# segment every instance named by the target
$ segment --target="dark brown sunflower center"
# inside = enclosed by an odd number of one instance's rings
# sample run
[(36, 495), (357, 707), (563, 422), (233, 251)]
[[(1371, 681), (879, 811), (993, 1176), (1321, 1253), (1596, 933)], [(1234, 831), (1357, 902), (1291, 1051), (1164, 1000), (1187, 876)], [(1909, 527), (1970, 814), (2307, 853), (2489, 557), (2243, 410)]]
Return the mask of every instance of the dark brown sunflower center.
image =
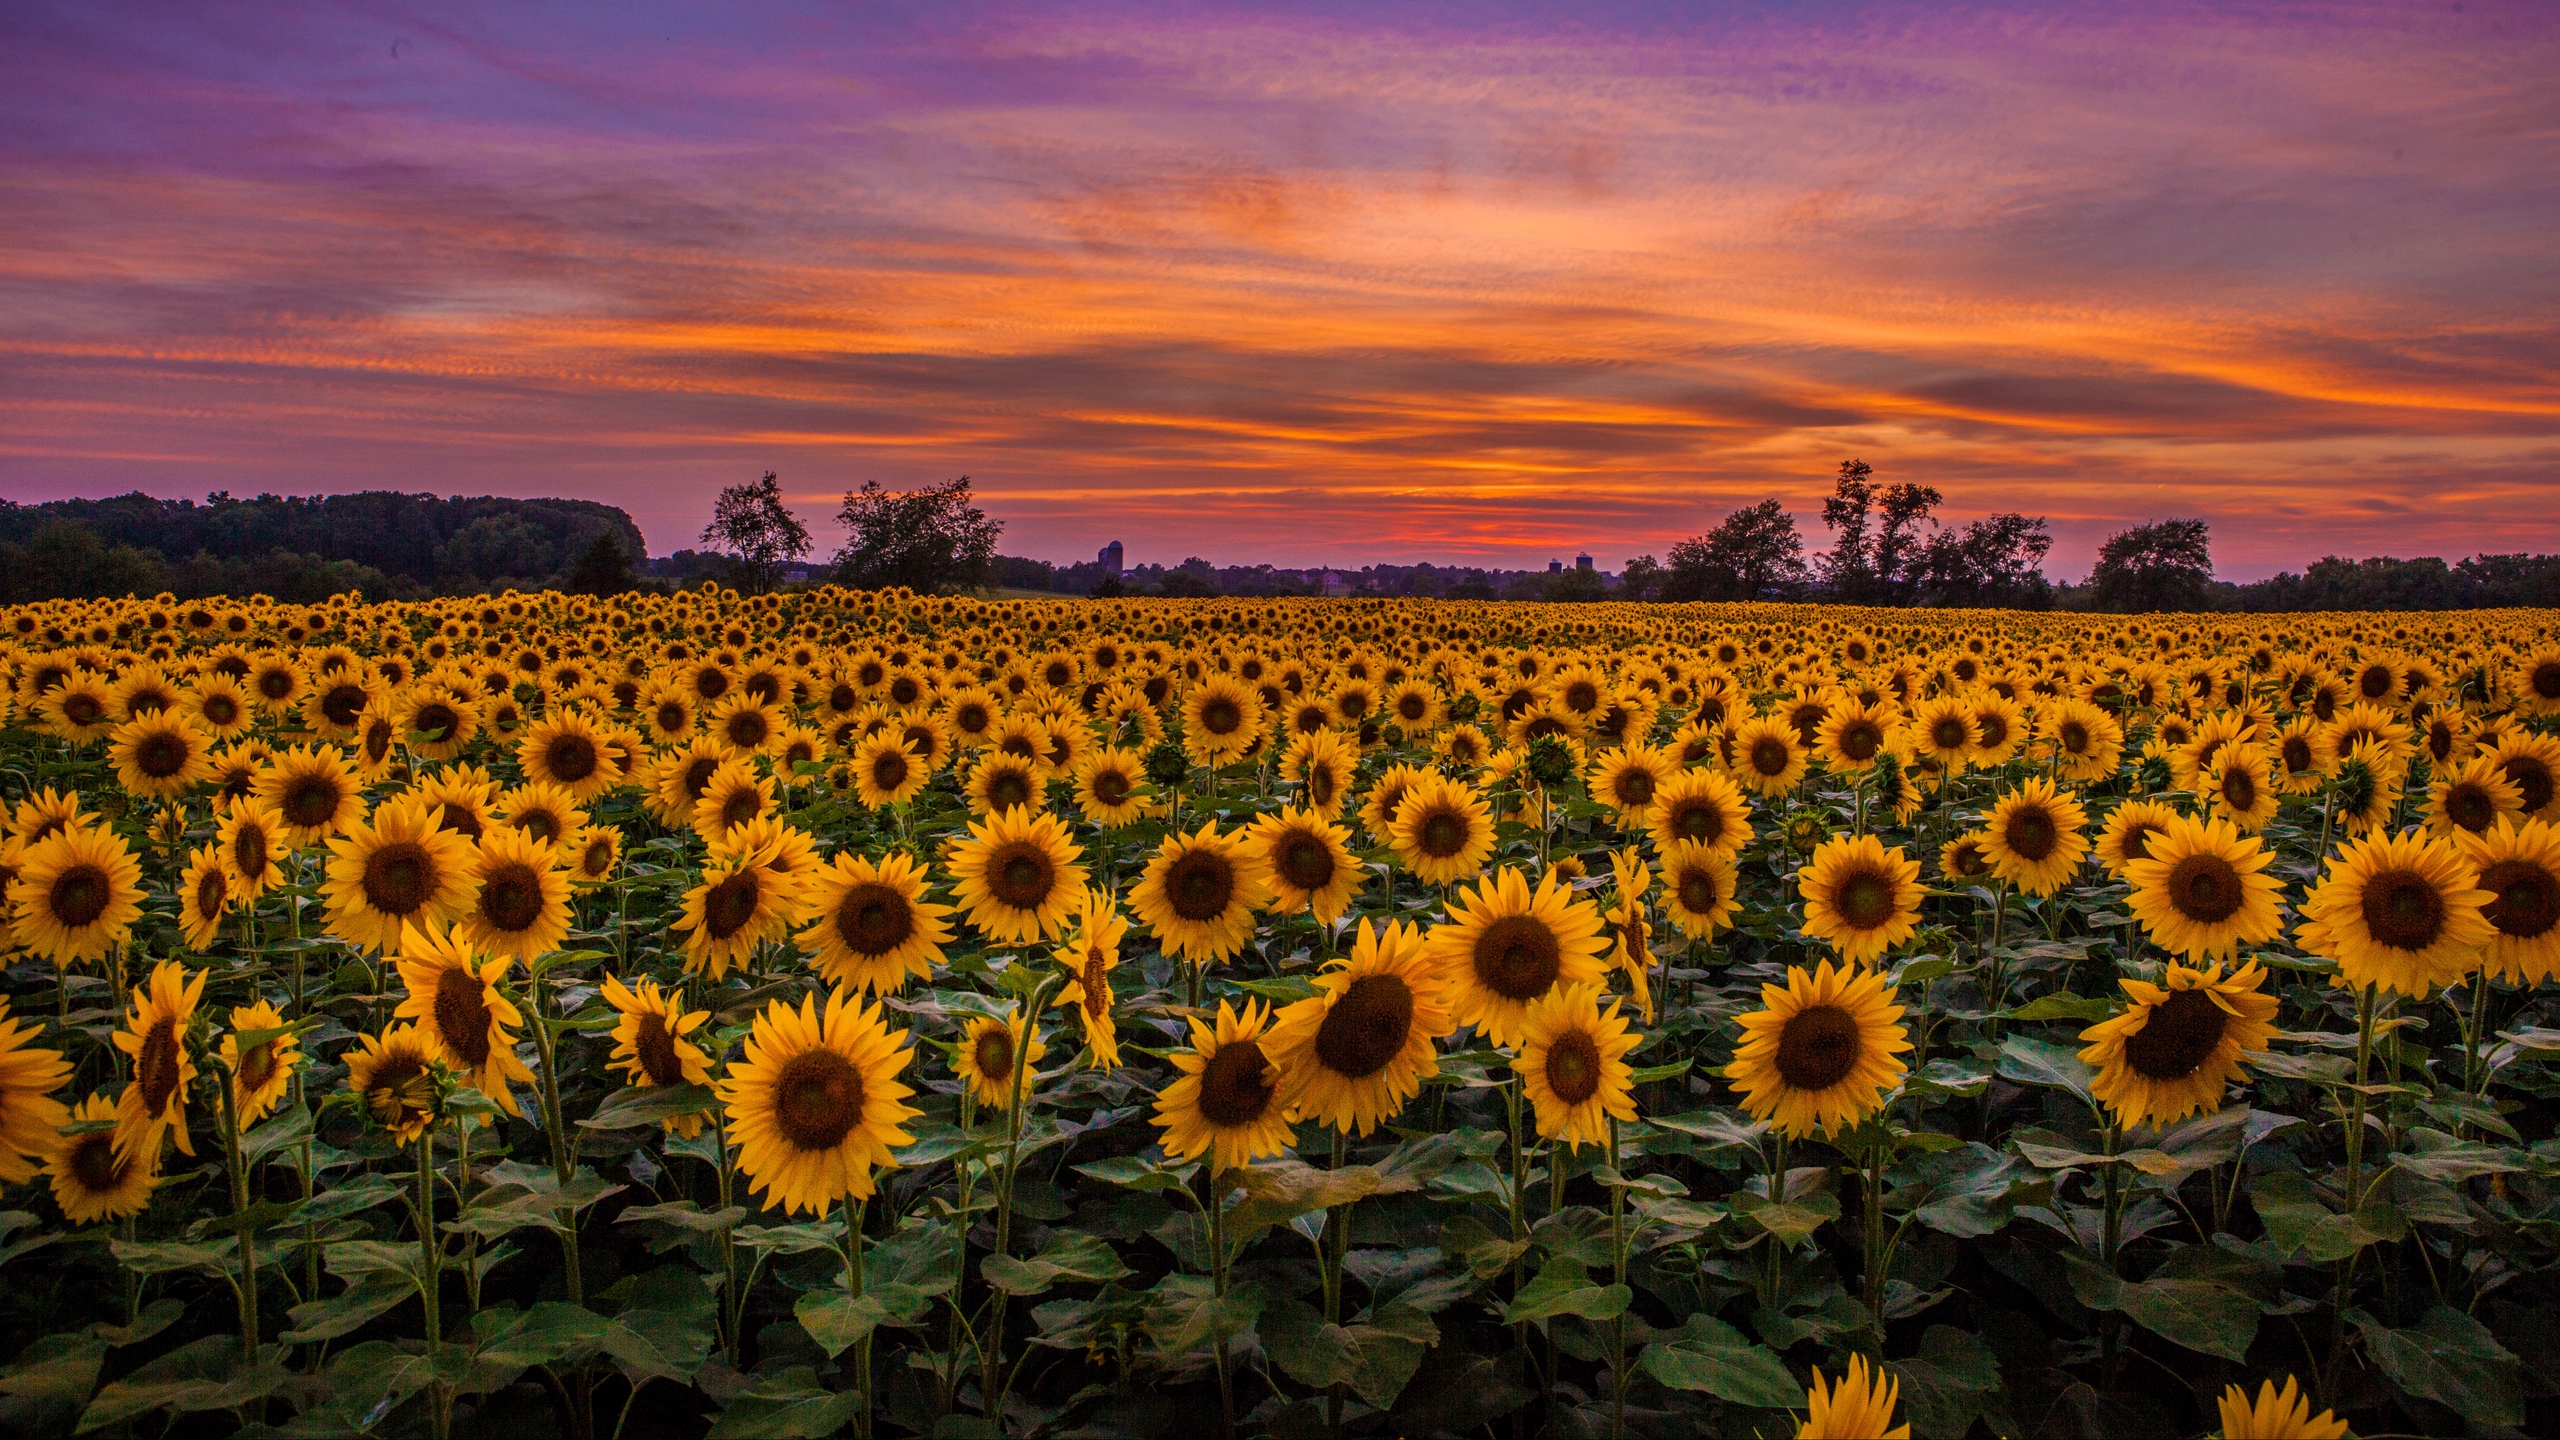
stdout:
[(1713, 909), (1720, 901), (1721, 895), (1715, 873), (1703, 867), (1683, 868), (1674, 878), (1673, 887), (1682, 907), (1693, 914), (1703, 914)]
[(2534, 667), (2528, 679), (2527, 688), (2539, 699), (2546, 701), (2560, 700), (2560, 660), (2545, 660)]
[(552, 738), (543, 749), (544, 766), (551, 776), (559, 782), (574, 785), (593, 776), (600, 765), (600, 753), (593, 741), (581, 734), (562, 734)]
[(1236, 872), (1231, 862), (1222, 854), (1207, 850), (1190, 850), (1172, 862), (1165, 876), (1165, 891), (1169, 905), (1180, 919), (1196, 922), (1212, 920), (1226, 913), (1236, 889)]
[(1818, 1004), (1804, 1008), (1789, 1018), (1781, 1029), (1775, 1062), (1781, 1080), (1792, 1089), (1822, 1091), (1844, 1080), (1856, 1067), (1864, 1049), (1858, 1020), (1846, 1010), (1836, 1005)]
[(2310, 771), (2314, 764), (2314, 751), (2308, 739), (2299, 735), (2290, 735), (2283, 738), (2280, 747), (2282, 761), (2289, 772), (2297, 773)]
[(732, 790), (722, 803), (719, 814), (719, 821), (723, 829), (733, 829), (755, 819), (762, 809), (762, 795), (753, 786), (741, 785)]
[(1229, 699), (1218, 697), (1206, 702), (1200, 710), (1200, 724), (1203, 729), (1212, 735), (1225, 736), (1233, 733), (1242, 726), (1242, 712), (1239, 706)]
[(1109, 970), (1103, 952), (1098, 949), (1088, 951), (1079, 976), (1082, 992), (1082, 1007), (1089, 1021), (1098, 1020), (1107, 1012), (1111, 998), (1108, 977)]
[(2451, 786), (2446, 795), (2444, 807), (2447, 818), (2462, 829), (2476, 834), (2485, 833), (2496, 817), (2497, 811), (2493, 796), (2483, 786), (2464, 780)]
[(1198, 1102), (1203, 1116), (1213, 1127), (1230, 1128), (1250, 1124), (1266, 1115), (1277, 1095), (1277, 1077), (1257, 1041), (1239, 1040), (1222, 1046), (1204, 1062)]
[(904, 755), (896, 751), (888, 751), (874, 756), (871, 768), (872, 787), (883, 792), (893, 793), (905, 784), (909, 771), (909, 765)]
[(850, 950), (859, 955), (874, 956), (890, 953), (906, 942), (915, 931), (914, 915), (905, 896), (890, 886), (876, 882), (862, 882), (851, 887), (837, 907), (834, 922), (839, 936)]
[(1614, 784), (1617, 799), (1622, 805), (1635, 806), (1650, 805), (1656, 789), (1654, 776), (1648, 771), (1632, 767), (1621, 772), (1616, 778)]
[(1591, 1098), (1600, 1088), (1603, 1069), (1602, 1058), (1594, 1039), (1587, 1031), (1572, 1029), (1558, 1035), (1550, 1043), (1545, 1056), (1545, 1078), (1550, 1089), (1566, 1104), (1579, 1104)]
[(1291, 831), (1283, 834), (1272, 853), (1277, 871), (1287, 883), (1298, 890), (1312, 892), (1322, 889), (1334, 879), (1336, 866), (1330, 846), (1317, 836), (1304, 831)]
[(1494, 920), (1480, 932), (1471, 956), (1478, 981), (1497, 994), (1514, 1001), (1525, 1001), (1543, 995), (1553, 986), (1561, 971), (1561, 947), (1556, 936), (1546, 923), (1533, 915), (1512, 915)]
[(1995, 750), (2005, 743), (2009, 734), (2009, 725), (2005, 718), (1995, 713), (1986, 712), (1976, 717), (1979, 746), (1986, 750)]
[(2444, 898), (2424, 876), (2409, 870), (2387, 870), (2368, 879), (2361, 898), (2361, 915), (2374, 939), (2387, 946), (2408, 951), (2422, 951), (2435, 944), (2444, 931), (2447, 914)]
[(382, 845), (366, 858), (360, 884), (368, 903), (379, 912), (395, 916), (408, 916), (418, 911), (436, 891), (438, 878), (433, 857), (417, 842), (403, 840)]
[(2090, 733), (2085, 724), (2077, 720), (2067, 720), (2059, 727), (2059, 738), (2064, 751), (2075, 755), (2083, 753), (2089, 748), (2091, 741)]
[(438, 1039), (466, 1068), (477, 1069), (487, 1063), (491, 1050), (490, 1012), (485, 1001), (485, 982), (461, 966), (445, 967), (438, 975), (431, 1008)]
[(1337, 791), (1337, 780), (1330, 765), (1318, 764), (1307, 772), (1307, 786), (1310, 797), (1319, 805), (1330, 804)]
[(263, 878), (268, 870), (270, 851), (267, 834), (256, 824), (244, 824), (235, 833), (231, 847), (234, 867), (244, 879), (254, 882)]
[(542, 918), (545, 907), (540, 875), (530, 865), (517, 861), (509, 861), (486, 873), (479, 899), (480, 915), (494, 928), (505, 933), (516, 934), (529, 930)]
[(654, 1086), (672, 1086), (682, 1082), (683, 1075), (675, 1037), (662, 1015), (646, 1012), (638, 1017), (637, 1032), (634, 1038), (634, 1052), (640, 1066)]
[(55, 921), (67, 929), (77, 929), (94, 923), (107, 910), (112, 898), (111, 878), (105, 870), (95, 865), (84, 863), (67, 868), (57, 876), (47, 894), (47, 907)]
[(1975, 877), (1986, 873), (1989, 867), (1980, 846), (1972, 841), (1960, 841), (1949, 854), (1948, 870), (1959, 877)]
[(1859, 721), (1845, 726), (1839, 735), (1837, 747), (1844, 757), (1853, 762), (1862, 763), (1871, 760), (1881, 748), (1883, 736), (1881, 731), (1870, 722)]
[(731, 745), (744, 749), (760, 749), (770, 737), (771, 727), (762, 710), (750, 709), (735, 712), (728, 718), (723, 730)]
[(989, 779), (987, 794), (990, 807), (998, 811), (1026, 806), (1031, 798), (1031, 782), (1029, 776), (1017, 767), (1005, 766), (994, 770)]
[(1851, 929), (1864, 931), (1881, 928), (1892, 919), (1896, 911), (1896, 887), (1891, 878), (1875, 870), (1860, 868), (1851, 871), (1839, 880), (1833, 891), (1833, 908)]
[(2522, 939), (2534, 939), (2549, 933), (2560, 920), (2560, 876), (2532, 861), (2513, 858), (2492, 863), (2481, 874), (2480, 887), (2496, 897), (2483, 911), (2500, 933)]
[(240, 1052), (236, 1067), (238, 1085), (245, 1093), (253, 1093), (267, 1083), (274, 1075), (278, 1067), (274, 1041), (256, 1044)]
[(422, 705), (413, 716), (412, 728), (432, 742), (441, 742), (447, 739), (459, 728), (460, 720), (458, 712), (451, 705), (438, 701)]
[(1128, 800), (1134, 788), (1130, 777), (1119, 769), (1106, 768), (1095, 771), (1089, 786), (1096, 799), (1106, 806), (1118, 807)]
[(2152, 1080), (2173, 1081), (2191, 1076), (2214, 1055), (2224, 1035), (2229, 1017), (2203, 989), (2173, 991), (2152, 1009), (2143, 1029), (2125, 1040), (2126, 1062), (2138, 1073)]
[(421, 1058), (404, 1053), (388, 1056), (373, 1073), (372, 1083), (365, 1092), (367, 1112), (375, 1122), (387, 1128), (395, 1127), (427, 1111), (433, 1096), (432, 1081)]
[(227, 901), (227, 882), (223, 872), (216, 867), (203, 871), (197, 881), (195, 889), (196, 909), (201, 916), (210, 917), (218, 915)]
[(2518, 787), (2522, 795), (2522, 811), (2527, 816), (2536, 815), (2551, 805), (2560, 785), (2549, 766), (2537, 757), (2517, 753), (2500, 762), (2506, 778)]
[(1722, 807), (1708, 800), (1700, 799), (1683, 804), (1673, 813), (1671, 829), (1678, 838), (1711, 845), (1717, 842), (1725, 832), (1727, 820)]
[(342, 727), (351, 726), (364, 707), (367, 697), (361, 686), (350, 684), (338, 684), (331, 687), (322, 698), (321, 711), (332, 724)]
[(179, 736), (161, 730), (146, 736), (137, 744), (133, 753), (136, 768), (151, 779), (164, 780), (183, 772), (192, 756), (191, 747)]
[(678, 734), (690, 728), (691, 714), (682, 704), (667, 701), (658, 706), (654, 713), (654, 727), (664, 734)]
[(1427, 697), (1418, 693), (1406, 693), (1398, 698), (1394, 706), (1397, 717), (1408, 723), (1419, 723), (1429, 712), (1429, 701)]
[(1948, 717), (1938, 719), (1932, 723), (1929, 733), (1933, 748), (1942, 751), (1952, 751), (1964, 748), (1971, 738), (1964, 720)]
[(1351, 1079), (1363, 1079), (1382, 1070), (1402, 1052), (1411, 1033), (1414, 1004), (1413, 993), (1403, 980), (1393, 975), (1375, 974), (1356, 979), (1335, 1002), (1318, 1029), (1314, 1047), (1324, 1066)]
[(1056, 885), (1056, 867), (1045, 850), (1026, 842), (1012, 842), (991, 857), (986, 869), (990, 891), (999, 902), (1015, 909), (1036, 909), (1048, 900)]
[(124, 1179), (127, 1167), (117, 1161), (114, 1151), (114, 1136), (110, 1133), (96, 1133), (79, 1136), (72, 1143), (66, 1159), (66, 1168), (82, 1190), (94, 1195), (113, 1191)]
[(145, 1033), (137, 1053), (134, 1083), (140, 1091), (146, 1114), (155, 1117), (162, 1114), (179, 1089), (181, 1078), (181, 1060), (176, 1022), (168, 1017), (156, 1020)]
[(802, 1152), (827, 1151), (841, 1143), (861, 1122), (866, 1098), (862, 1075), (850, 1060), (830, 1048), (818, 1047), (801, 1051), (785, 1063), (772, 1084), (775, 1126), (791, 1146)]
[(1009, 1087), (1013, 1078), (1015, 1059), (1015, 1045), (1010, 1029), (998, 1024), (984, 1030), (973, 1043), (972, 1052), (974, 1062), (982, 1075), (1000, 1086)]
[(2226, 767), (2221, 777), (2220, 792), (2227, 807), (2236, 812), (2249, 812), (2257, 804), (2257, 789), (2254, 779), (2247, 770), (2234, 763)]
[(2030, 863), (2040, 862), (2053, 855), (2060, 845), (2059, 829), (2052, 813), (2040, 806), (2029, 805), (2013, 811), (2004, 827), (2003, 840), (2012, 852)]
[(1749, 754), (1750, 764), (1757, 774), (1773, 777), (1785, 773), (1791, 762), (1792, 754), (1785, 742), (1775, 737), (1765, 736), (1753, 744)]
[(317, 828), (330, 822), (336, 814), (344, 794), (335, 778), (327, 775), (304, 775), (293, 780), (284, 790), (280, 807), (286, 820), (291, 824), (304, 829)]
[(281, 670), (268, 670), (260, 672), (253, 684), (261, 696), (268, 701), (280, 701), (291, 695), (295, 687), (294, 677), (288, 672)]
[(750, 867), (732, 873), (713, 886), (704, 901), (704, 923), (715, 940), (725, 940), (747, 927), (757, 915), (762, 897), (759, 871)]
[(63, 716), (74, 725), (85, 726), (94, 725), (104, 718), (106, 713), (104, 705), (94, 696), (86, 692), (74, 692), (64, 699), (61, 705)]

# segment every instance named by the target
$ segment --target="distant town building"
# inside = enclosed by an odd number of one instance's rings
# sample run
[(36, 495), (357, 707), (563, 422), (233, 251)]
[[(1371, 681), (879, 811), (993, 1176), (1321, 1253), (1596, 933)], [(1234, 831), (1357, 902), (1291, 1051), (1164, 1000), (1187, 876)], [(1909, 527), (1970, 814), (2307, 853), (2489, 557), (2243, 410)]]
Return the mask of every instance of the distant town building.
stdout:
[(1098, 564), (1108, 573), (1115, 576), (1124, 573), (1124, 552), (1122, 543), (1116, 540), (1104, 546), (1098, 552)]
[(1583, 571), (1591, 571), (1594, 567), (1594, 557), (1587, 553), (1580, 553), (1576, 559), (1576, 568)]
[(1557, 559), (1551, 559), (1547, 568), (1550, 574), (1561, 573), (1564, 567), (1562, 561)]

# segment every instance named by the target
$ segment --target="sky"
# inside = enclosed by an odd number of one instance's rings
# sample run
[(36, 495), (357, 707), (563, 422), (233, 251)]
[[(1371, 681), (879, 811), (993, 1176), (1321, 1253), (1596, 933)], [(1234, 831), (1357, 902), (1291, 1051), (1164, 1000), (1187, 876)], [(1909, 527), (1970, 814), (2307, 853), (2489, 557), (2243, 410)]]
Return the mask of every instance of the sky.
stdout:
[(775, 470), (826, 552), (843, 491), (972, 476), (1011, 553), (1073, 561), (1118, 538), (1133, 562), (1536, 565), (1586, 549), (1612, 569), (1774, 494), (1823, 542), (1818, 505), (1842, 459), (1942, 490), (1949, 520), (2013, 510), (2048, 518), (2056, 577), (2078, 578), (2107, 533), (2154, 517), (2205, 516), (2225, 578), (2252, 579), (2320, 557), (2560, 550), (2560, 6), (2541, 0), (2161, 4), (1475, 3), (525, 5), (14, 1), (0, 11), (0, 497), (411, 490), (594, 497), (629, 509), (660, 554), (695, 542), (717, 488)]

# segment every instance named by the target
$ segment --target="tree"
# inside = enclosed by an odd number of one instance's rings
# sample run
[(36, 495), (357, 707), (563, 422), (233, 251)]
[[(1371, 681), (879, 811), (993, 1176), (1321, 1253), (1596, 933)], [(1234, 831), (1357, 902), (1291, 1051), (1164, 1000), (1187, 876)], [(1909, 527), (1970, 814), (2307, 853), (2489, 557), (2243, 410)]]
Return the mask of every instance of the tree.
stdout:
[(915, 491), (887, 492), (875, 481), (846, 496), (838, 518), (847, 530), (847, 542), (833, 559), (840, 582), (856, 588), (906, 587), (923, 592), (984, 585), (992, 571), (1001, 523), (982, 513), (971, 496), (969, 476)]
[(1605, 583), (1596, 571), (1576, 566), (1547, 576), (1543, 599), (1552, 602), (1586, 603), (1605, 599)]
[(741, 588), (757, 593), (772, 589), (785, 563), (806, 555), (812, 546), (807, 530), (783, 501), (776, 473), (767, 471), (759, 481), (726, 487), (719, 494), (711, 521), (702, 534), (701, 541), (730, 555)]
[(1906, 483), (1880, 487), (1874, 482), (1872, 467), (1859, 458), (1841, 462), (1833, 495), (1824, 501), (1823, 523), (1837, 534), (1834, 545), (1821, 563), (1822, 576), (1835, 599), (1846, 603), (1909, 604), (1920, 587), (1926, 546), (1918, 539), (1921, 526), (1936, 524), (1931, 513), (1944, 497), (1933, 487)]
[(1651, 599), (1665, 581), (1668, 572), (1654, 556), (1648, 554), (1627, 560), (1621, 576), (1620, 597), (1631, 602)]
[(1915, 568), (1916, 588), (1925, 604), (1960, 607), (2046, 609), (2052, 605), (2051, 588), (2040, 568), (2053, 543), (2042, 518), (2001, 512), (1930, 537)]
[(1807, 574), (1801, 538), (1792, 519), (1775, 497), (1730, 514), (1710, 533), (1676, 543), (1670, 550), (1666, 574), (1660, 588), (1661, 598), (1670, 601), (1709, 600), (1750, 600), (1802, 583)]
[(1874, 597), (1887, 604), (1909, 604), (1915, 597), (1922, 575), (1925, 547), (1916, 534), (1922, 524), (1936, 525), (1931, 513), (1943, 498), (1934, 487), (1905, 483), (1891, 486), (1878, 493), (1877, 500), (1882, 522), (1878, 530), (1873, 561)]
[(439, 549), (439, 567), (444, 576), (468, 590), (501, 578), (535, 584), (553, 574), (555, 551), (543, 529), (511, 515), (484, 515), (468, 523), (449, 537)]
[(1868, 522), (1874, 494), (1871, 466), (1859, 458), (1840, 463), (1834, 494), (1823, 502), (1823, 524), (1836, 533), (1835, 545), (1822, 561), (1822, 577), (1836, 596), (1853, 597), (1866, 591), (1872, 574), (1872, 562), (1867, 539)]
[(620, 595), (635, 589), (637, 584), (631, 557), (625, 553), (617, 539), (610, 532), (598, 534), (580, 554), (571, 571), (566, 588), (575, 593), (599, 596)]
[(2202, 608), (2212, 582), (2207, 523), (2201, 519), (2169, 519), (2141, 525), (2111, 536), (2104, 544), (2088, 582), (2098, 608), (2119, 614)]

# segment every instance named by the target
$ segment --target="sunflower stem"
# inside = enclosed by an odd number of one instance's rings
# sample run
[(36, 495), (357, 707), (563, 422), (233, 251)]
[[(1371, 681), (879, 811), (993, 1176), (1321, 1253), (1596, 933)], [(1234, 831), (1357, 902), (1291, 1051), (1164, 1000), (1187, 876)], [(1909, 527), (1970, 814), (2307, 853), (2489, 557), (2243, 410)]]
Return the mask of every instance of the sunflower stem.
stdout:
[[(2346, 1214), (2355, 1215), (2361, 1208), (2363, 1138), (2368, 1100), (2366, 1089), (2380, 987), (2368, 984), (2359, 998), (2358, 1040), (2352, 1094), (2349, 1105), (2344, 1198)], [(2332, 1378), (2344, 1360), (2346, 1316), (2351, 1294), (2356, 1255), (2352, 1253), (2337, 1262), (2329, 1361)]]
[[(1624, 1440), (1626, 1367), (1625, 1318), (1623, 1311), (1612, 1319), (1612, 1440)], [(1622, 1183), (1610, 1187), (1611, 1235), (1614, 1285), (1625, 1286), (1627, 1270), (1627, 1250), (1623, 1216), (1625, 1188)], [(1613, 1175), (1620, 1172), (1620, 1121), (1611, 1115), (1608, 1130), (1608, 1160)]]
[(2482, 1039), (2485, 1030), (2489, 977), (2486, 969), (2473, 973), (2470, 986), (2472, 991), (2469, 1021), (2466, 1033), (2465, 1091), (2476, 1097), (2485, 1097), (2487, 1078), (2483, 1062)]
[[(859, 1303), (864, 1293), (863, 1223), (867, 1207), (865, 1198), (848, 1195), (845, 1206), (845, 1259), (847, 1288), (850, 1298)], [(871, 1435), (873, 1406), (872, 1351), (871, 1336), (867, 1333), (856, 1344), (856, 1385), (862, 1397), (855, 1413), (855, 1434), (865, 1440)]]
[[(431, 1368), (441, 1341), (440, 1301), (442, 1252), (435, 1224), (433, 1151), (434, 1135), (432, 1124), (422, 1130), (417, 1145), (417, 1215), (423, 1271), (421, 1293), (424, 1311), (425, 1349)], [(432, 1431), (437, 1440), (449, 1440), (451, 1419), (449, 1401), (443, 1381), (429, 1380)]]
[[(1516, 1245), (1524, 1241), (1527, 1233), (1523, 1214), (1526, 1179), (1526, 1159), (1521, 1140), (1520, 1105), (1521, 1089), (1525, 1082), (1525, 1075), (1515, 1077), (1503, 1088), (1506, 1104), (1511, 1165), (1511, 1181), (1506, 1197), (1509, 1203), (1512, 1242)], [(1527, 1321), (1514, 1321), (1514, 1352), (1520, 1379), (1525, 1381), (1529, 1358)], [(1505, 1269), (1510, 1298), (1516, 1300), (1520, 1286), (1515, 1261)], [(1525, 1422), (1524, 1413), (1514, 1410), (1512, 1427), (1515, 1438), (1522, 1433)]]
[[(1351, 1203), (1346, 1203), (1329, 1209), (1323, 1239), (1325, 1312), (1328, 1326), (1339, 1326), (1343, 1299), (1343, 1272), (1347, 1255)], [(1338, 1439), (1341, 1433), (1344, 1386), (1338, 1382), (1328, 1387), (1326, 1402), (1328, 1433)], [(1339, 1171), (1345, 1166), (1346, 1138), (1342, 1129), (1332, 1129), (1330, 1144), (1330, 1170)]]
[[(1214, 1170), (1214, 1155), (1210, 1164), (1203, 1167), (1208, 1200), (1204, 1210), (1210, 1241), (1213, 1298), (1223, 1300), (1227, 1291), (1229, 1260), (1224, 1232), (1225, 1186), (1221, 1177)], [(1222, 1336), (1214, 1345), (1220, 1395), (1220, 1433), (1223, 1438), (1232, 1436), (1234, 1427), (1232, 1386), (1227, 1342)]]
[[(235, 1217), (245, 1212), (250, 1205), (249, 1172), (243, 1155), (233, 1073), (215, 1056), (211, 1064), (220, 1103), (221, 1129)], [(260, 1351), (261, 1339), (257, 1281), (257, 1258), (254, 1229), (244, 1226), (239, 1233), (241, 1280), (238, 1288), (243, 1356), (254, 1366)], [(263, 1401), (256, 1407), (263, 1413)]]

